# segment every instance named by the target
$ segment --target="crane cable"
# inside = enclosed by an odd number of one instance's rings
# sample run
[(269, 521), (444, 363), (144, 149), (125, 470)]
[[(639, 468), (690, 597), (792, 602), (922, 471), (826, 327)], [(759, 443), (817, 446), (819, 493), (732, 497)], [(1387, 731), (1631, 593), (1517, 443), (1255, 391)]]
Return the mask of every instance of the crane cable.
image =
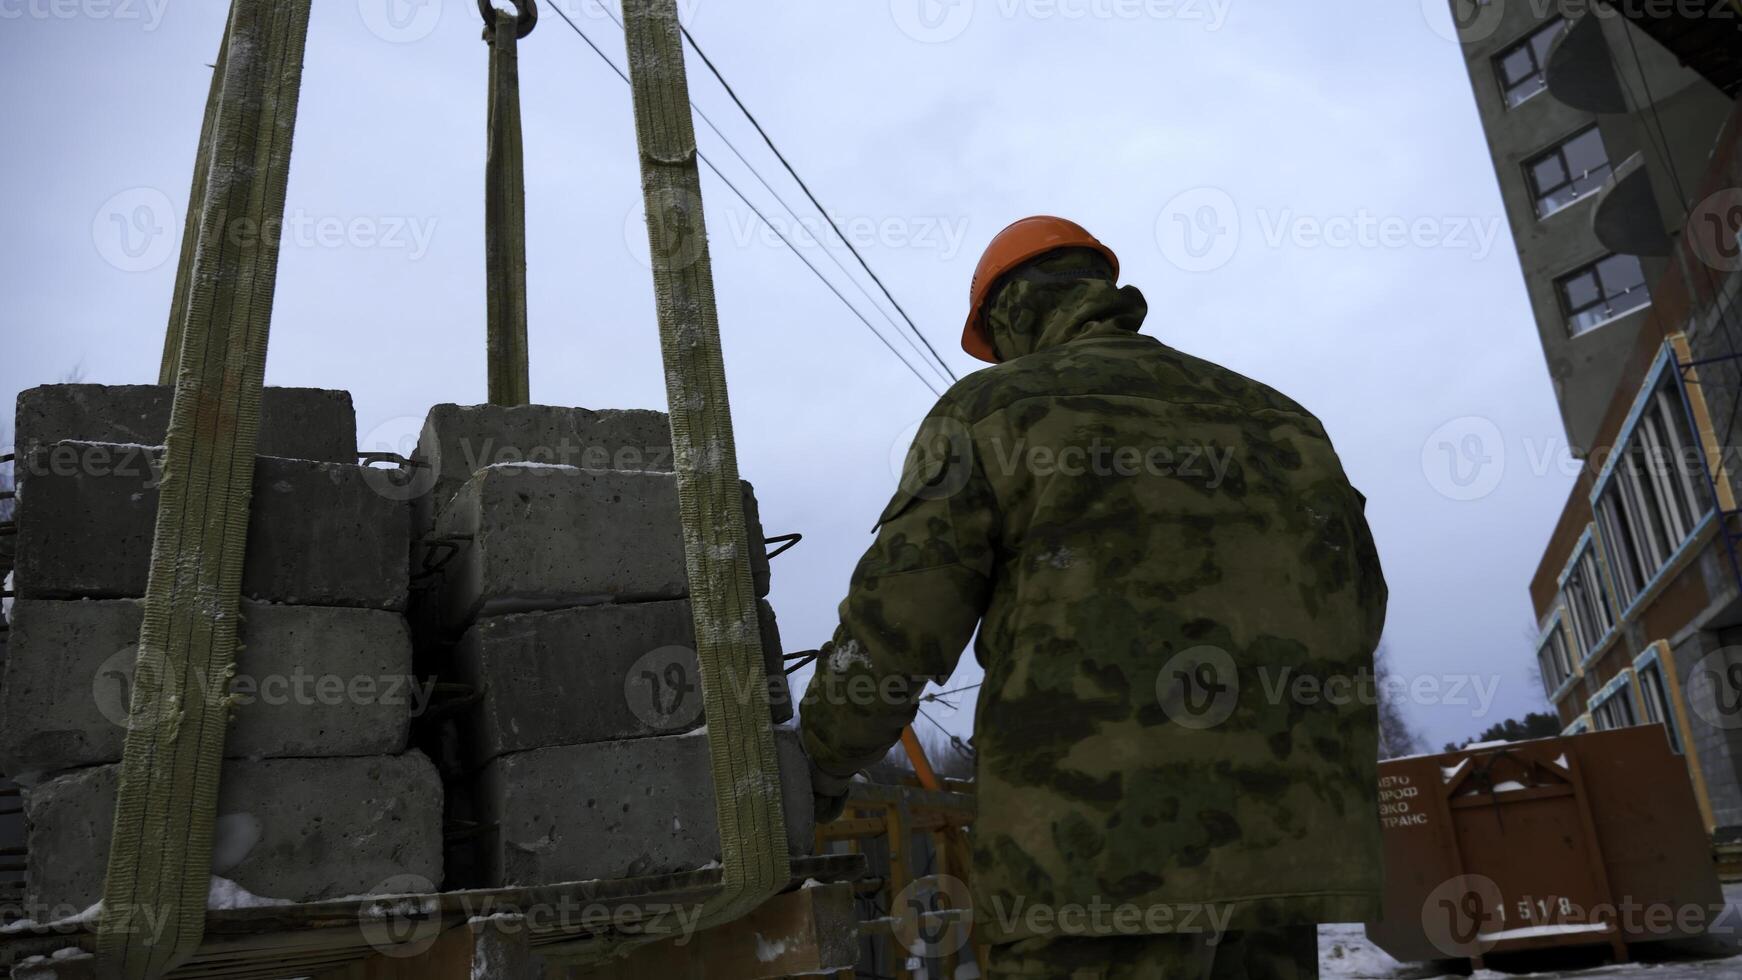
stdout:
[[(749, 122), (818, 212), (904, 320), (914, 337), (920, 341), (944, 374), (952, 383), (959, 380), (920, 329), (809, 187), (761, 124), (685, 26), (680, 21), (679, 28), (682, 35)], [(755, 169), (738, 149), (700, 108), (691, 104), (696, 112), (796, 220), (798, 215)], [(622, 24), (602, 0), (595, 0), (603, 13), (621, 28)], [(860, 291), (889, 319), (887, 314), (860, 284)], [(846, 270), (837, 259), (835, 264), (846, 275)], [(909, 338), (909, 346), (920, 353)]]
[(752, 125), (777, 158), (843, 243), (880, 289), (953, 383), (957, 377), (906, 311), (814, 194), (747, 106), (743, 102), (690, 32), (680, 23), (680, 32)]
[[(781, 241), (903, 364), (911, 373), (935, 395), (941, 396), (941, 391), (871, 323), (869, 319), (842, 293), (778, 226), (769, 220), (765, 212), (748, 198), (738, 186), (730, 180), (708, 156), (698, 150), (698, 157)], [(552, 5), (552, 9), (568, 26), (626, 85), (630, 82), (628, 76), (569, 16), (560, 5)], [(692, 104), (692, 108), (790, 213), (796, 214), (701, 109)], [(846, 274), (845, 269), (829, 250), (824, 250)], [(848, 278), (864, 293), (864, 288), (850, 274)]]

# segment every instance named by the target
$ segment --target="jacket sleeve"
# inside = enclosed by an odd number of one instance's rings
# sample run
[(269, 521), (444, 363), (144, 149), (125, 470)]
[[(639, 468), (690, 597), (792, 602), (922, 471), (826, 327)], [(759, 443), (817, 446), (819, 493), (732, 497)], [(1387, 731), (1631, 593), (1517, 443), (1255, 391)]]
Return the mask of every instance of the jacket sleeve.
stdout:
[(991, 590), (999, 522), (996, 502), (968, 427), (940, 405), (923, 423), (908, 454), (898, 491), (878, 521), (875, 540), (853, 571), (849, 593), (840, 606), (840, 624), (831, 641), (822, 648), (813, 679), (801, 703), (801, 739), (814, 765), (826, 774), (846, 777), (882, 759), (915, 717), (926, 682), (947, 680), (985, 611)]

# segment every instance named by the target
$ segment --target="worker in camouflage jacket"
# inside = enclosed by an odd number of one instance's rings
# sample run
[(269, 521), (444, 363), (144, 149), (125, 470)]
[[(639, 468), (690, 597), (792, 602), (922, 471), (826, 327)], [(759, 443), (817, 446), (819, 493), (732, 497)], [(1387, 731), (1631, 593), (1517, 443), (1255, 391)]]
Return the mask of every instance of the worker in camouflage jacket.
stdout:
[(973, 827), (972, 940), (989, 945), (993, 976), (1223, 978), (1317, 977), (1315, 922), (1361, 921), (1377, 914), (1381, 872), (1376, 790), (1377, 710), (1371, 673), (1388, 595), (1362, 505), (1318, 419), (1275, 390), (1137, 333), (1148, 309), (1138, 289), (1116, 287), (1117, 258), (1082, 228), (1058, 218), (1029, 218), (1002, 232), (979, 265), (964, 349), (997, 365), (963, 379), (946, 393), (919, 428), (896, 494), (882, 514), (800, 710), (821, 820), (840, 815), (850, 777), (883, 757), (913, 720), (926, 683), (944, 683), (971, 637), (983, 672), (973, 736), (979, 817)]

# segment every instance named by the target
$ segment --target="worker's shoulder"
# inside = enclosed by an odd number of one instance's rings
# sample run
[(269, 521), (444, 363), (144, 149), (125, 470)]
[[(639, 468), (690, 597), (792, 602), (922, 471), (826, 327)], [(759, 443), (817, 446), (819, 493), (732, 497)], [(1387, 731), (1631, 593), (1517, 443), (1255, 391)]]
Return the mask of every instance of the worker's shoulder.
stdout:
[(1318, 419), (1296, 401), (1268, 385), (1213, 362), (1185, 353), (1140, 333), (1127, 336), (1079, 340), (984, 369), (962, 379), (946, 392), (940, 405), (964, 421), (977, 422), (1031, 399), (1111, 396), (1200, 405), (1220, 405), (1249, 414), (1268, 413), (1297, 416), (1317, 427)]

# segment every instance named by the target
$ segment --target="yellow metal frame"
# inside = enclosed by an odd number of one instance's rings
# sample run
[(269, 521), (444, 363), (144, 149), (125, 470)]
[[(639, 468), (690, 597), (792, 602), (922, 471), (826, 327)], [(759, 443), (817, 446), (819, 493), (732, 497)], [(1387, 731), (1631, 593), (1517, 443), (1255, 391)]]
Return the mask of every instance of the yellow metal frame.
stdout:
[[(1692, 416), (1692, 422), (1713, 478), (1716, 495), (1716, 505), (1720, 511), (1736, 510), (1738, 506), (1726, 466), (1725, 455), (1696, 367), (1680, 368), (1682, 385)], [(1666, 338), (1678, 365), (1688, 364), (1692, 359), (1691, 349), (1685, 334), (1675, 333)]]
[[(851, 786), (846, 813), (839, 819), (815, 828), (816, 854), (829, 853), (836, 843), (845, 843), (854, 853), (861, 853), (864, 842), (884, 837), (889, 851), (888, 868), (873, 867), (861, 890), (882, 896), (892, 913), (897, 897), (915, 881), (929, 876), (917, 865), (910, 843), (915, 833), (929, 833), (937, 867), (968, 886), (971, 857), (968, 852), (966, 832), (975, 819), (976, 808), (970, 784), (950, 783), (943, 792), (932, 792), (916, 786), (855, 783)], [(896, 980), (911, 980), (913, 973), (906, 965), (910, 955), (890, 929), (891, 919), (861, 923), (861, 935), (876, 936), (887, 945)], [(976, 942), (973, 951), (982, 976), (986, 975), (986, 948)], [(960, 953), (945, 956), (946, 976), (954, 976)], [(842, 971), (834, 976), (852, 978), (852, 971)]]
[[(1680, 679), (1673, 667), (1672, 653), (1666, 640), (1657, 640), (1633, 662), (1643, 661), (1654, 648), (1657, 652), (1658, 674), (1661, 680), (1679, 731), (1683, 757), (1690, 776), (1703, 823), (1708, 834), (1712, 833), (1717, 827), (1710, 797), (1707, 779), (1699, 762), (1698, 750), (1693, 737), (1694, 732)], [(1643, 688), (1637, 681), (1637, 667), (1631, 667), (1642, 708), (1645, 695)]]

